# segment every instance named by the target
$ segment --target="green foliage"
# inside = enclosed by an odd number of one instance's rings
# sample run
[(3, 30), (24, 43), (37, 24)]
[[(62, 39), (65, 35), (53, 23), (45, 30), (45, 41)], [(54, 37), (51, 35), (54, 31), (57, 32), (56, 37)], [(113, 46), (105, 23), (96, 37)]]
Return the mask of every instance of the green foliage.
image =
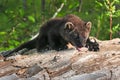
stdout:
[[(62, 17), (66, 15), (67, 14), (74, 14), (78, 16), (82, 19), (86, 21), (91, 21), (92, 23), (91, 37), (92, 36), (94, 36), (101, 40), (108, 39), (109, 39), (109, 34), (110, 30), (109, 25), (110, 27), (110, 22), (109, 18), (111, 11), (112, 13), (112, 30), (113, 38), (120, 37), (120, 2), (119, 0), (76, 0), (77, 1), (70, 0), (29, 0), (0, 0), (0, 51), (5, 50), (13, 49), (15, 47), (28, 40), (39, 31), (39, 27), (46, 21), (51, 18), (60, 7), (63, 2), (64, 4), (64, 5), (60, 12), (57, 15), (57, 17)], [(109, 5), (109, 1), (112, 3), (110, 4)], [(45, 1), (44, 5), (43, 3)]]

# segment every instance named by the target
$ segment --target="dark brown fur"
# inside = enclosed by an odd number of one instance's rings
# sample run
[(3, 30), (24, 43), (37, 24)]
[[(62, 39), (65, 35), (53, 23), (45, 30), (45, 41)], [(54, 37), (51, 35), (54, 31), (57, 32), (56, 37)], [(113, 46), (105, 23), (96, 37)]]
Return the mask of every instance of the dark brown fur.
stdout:
[(21, 45), (13, 50), (8, 52), (9, 53), (4, 54), (4, 56), (8, 56), (13, 54), (13, 53), (23, 49), (26, 48), (29, 50), (32, 49), (36, 48), (38, 52), (39, 52), (46, 49), (53, 49), (58, 51), (60, 50), (67, 49), (67, 44), (70, 43), (74, 46), (79, 50), (82, 47), (86, 45), (86, 42), (89, 36), (90, 31), (91, 27), (91, 22), (85, 22), (78, 17), (74, 15), (70, 14), (71, 15), (68, 15), (62, 18), (58, 18), (52, 19), (48, 21), (43, 25), (42, 26), (39, 32), (39, 34), (36, 38)]

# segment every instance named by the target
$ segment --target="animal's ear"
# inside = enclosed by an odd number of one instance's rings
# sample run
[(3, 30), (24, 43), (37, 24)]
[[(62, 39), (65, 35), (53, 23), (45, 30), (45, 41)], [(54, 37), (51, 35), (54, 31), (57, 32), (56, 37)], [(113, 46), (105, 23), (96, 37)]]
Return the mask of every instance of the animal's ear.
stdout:
[(92, 24), (91, 22), (87, 22), (86, 25), (87, 29), (89, 29), (90, 31)]
[(68, 29), (71, 30), (75, 27), (74, 26), (72, 22), (66, 22), (65, 25), (64, 29)]

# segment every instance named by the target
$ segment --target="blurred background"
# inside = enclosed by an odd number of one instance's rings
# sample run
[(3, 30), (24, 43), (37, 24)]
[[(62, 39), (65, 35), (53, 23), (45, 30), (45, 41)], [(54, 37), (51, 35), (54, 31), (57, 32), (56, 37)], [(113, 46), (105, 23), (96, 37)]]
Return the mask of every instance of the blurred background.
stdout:
[(0, 0), (0, 51), (12, 49), (22, 43), (31, 39), (34, 35), (38, 33), (40, 26), (41, 25), (46, 21), (52, 18), (59, 17), (63, 17), (68, 14), (74, 14), (78, 16), (85, 21), (91, 21), (92, 23), (92, 28), (91, 33), (90, 35), (95, 37), (101, 40), (108, 40), (114, 38), (120, 38), (120, 1), (118, 0)]

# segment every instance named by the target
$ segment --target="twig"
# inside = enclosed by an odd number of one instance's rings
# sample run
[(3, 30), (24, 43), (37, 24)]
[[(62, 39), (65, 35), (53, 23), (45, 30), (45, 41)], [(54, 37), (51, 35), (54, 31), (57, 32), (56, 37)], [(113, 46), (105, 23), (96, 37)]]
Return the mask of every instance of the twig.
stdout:
[[(55, 13), (52, 18), (55, 18), (60, 11), (61, 11), (64, 6), (64, 3), (62, 3), (60, 7)], [(37, 34), (32, 37), (31, 40), (35, 39), (39, 34), (38, 32)]]
[[(64, 6), (64, 3), (62, 3), (60, 7), (55, 13), (52, 18), (55, 18), (60, 11), (61, 11)], [(32, 40), (38, 36), (39, 34), (38, 32), (36, 35), (31, 38), (31, 40)]]
[(37, 34), (33, 36), (30, 40), (32, 40), (36, 38), (39, 34), (38, 32)]
[(60, 11), (61, 11), (64, 6), (64, 4), (63, 2), (58, 10), (57, 8), (57, 10), (53, 16), (52, 18), (55, 18)]
[(111, 11), (110, 18), (110, 41), (112, 38), (112, 13)]
[(79, 3), (78, 12), (81, 12), (82, 6), (82, 2), (83, 4), (82, 0), (79, 0)]

